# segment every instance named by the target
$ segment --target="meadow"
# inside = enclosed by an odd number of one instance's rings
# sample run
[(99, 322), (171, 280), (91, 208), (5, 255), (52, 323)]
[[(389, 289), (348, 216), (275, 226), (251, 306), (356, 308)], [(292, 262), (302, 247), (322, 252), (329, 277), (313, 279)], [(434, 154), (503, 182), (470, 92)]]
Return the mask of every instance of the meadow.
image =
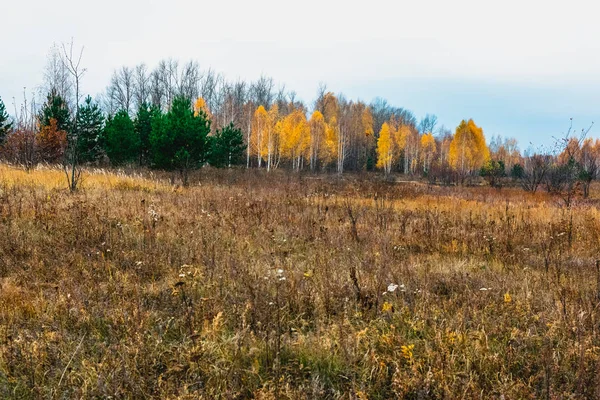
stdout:
[(44, 167), (27, 172), (3, 164), (0, 168), (0, 397), (23, 399), (51, 398), (176, 399), (453, 399), (600, 398), (600, 262), (600, 187), (592, 186), (591, 196), (566, 207), (560, 198), (544, 193), (529, 194), (518, 188), (444, 187), (418, 182), (385, 182), (379, 175), (329, 176), (273, 171), (204, 169), (190, 177), (191, 187), (174, 186), (161, 173), (88, 170), (77, 193), (68, 193), (64, 172)]

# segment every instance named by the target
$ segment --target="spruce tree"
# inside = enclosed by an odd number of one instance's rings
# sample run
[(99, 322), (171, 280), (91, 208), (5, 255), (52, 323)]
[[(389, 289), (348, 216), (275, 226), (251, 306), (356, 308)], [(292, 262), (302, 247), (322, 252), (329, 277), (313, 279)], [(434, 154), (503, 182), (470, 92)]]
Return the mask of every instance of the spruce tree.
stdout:
[(136, 161), (139, 153), (139, 138), (136, 134), (134, 124), (126, 110), (121, 110), (113, 117), (107, 119), (104, 131), (106, 153), (113, 165), (120, 165)]
[(238, 128), (236, 128), (232, 122), (230, 124), (216, 131), (216, 134), (211, 138), (210, 165), (217, 167), (230, 167), (233, 165), (239, 164), (242, 158), (245, 148), (242, 131)]
[(158, 168), (179, 170), (184, 185), (188, 184), (188, 174), (189, 170), (198, 168), (207, 161), (208, 151), (208, 135), (210, 131), (210, 121), (205, 113), (201, 111), (194, 113), (190, 100), (182, 96), (176, 96), (173, 101), (171, 108), (165, 115), (154, 118), (150, 139), (154, 164)]
[(82, 163), (92, 163), (98, 161), (102, 155), (104, 145), (103, 140), (103, 131), (104, 117), (100, 108), (97, 104), (93, 102), (89, 95), (79, 109), (78, 120), (79, 139), (78, 137), (79, 156)]
[(1, 98), (0, 99), (0, 146), (4, 142), (7, 136), (12, 129), (12, 123)]
[(70, 132), (70, 112), (64, 99), (53, 89), (47, 96), (47, 100), (43, 105), (39, 115), (40, 124), (42, 127), (51, 125), (51, 119), (56, 119), (57, 123), (57, 129), (63, 131)]

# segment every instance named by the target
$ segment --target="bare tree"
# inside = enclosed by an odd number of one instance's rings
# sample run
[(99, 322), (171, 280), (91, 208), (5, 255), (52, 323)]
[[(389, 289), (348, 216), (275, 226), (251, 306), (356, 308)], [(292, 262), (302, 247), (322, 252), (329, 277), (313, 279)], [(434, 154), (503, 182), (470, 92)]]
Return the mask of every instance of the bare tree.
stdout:
[(200, 94), (205, 101), (210, 111), (214, 113), (218, 114), (217, 105), (218, 91), (220, 83), (222, 77), (213, 70), (209, 69), (204, 75), (201, 83)]
[(42, 95), (44, 96), (48, 93), (54, 92), (68, 103), (73, 97), (73, 83), (72, 78), (63, 59), (61, 49), (55, 44), (53, 44), (48, 55), (46, 66), (44, 72), (44, 83), (42, 87), (43, 92)]
[(150, 75), (150, 98), (151, 104), (160, 108), (163, 106), (166, 96), (163, 90), (161, 83), (161, 79), (159, 70), (155, 69)]
[(136, 66), (134, 70), (134, 76), (133, 95), (136, 111), (143, 104), (147, 104), (150, 96), (150, 87), (151, 89), (150, 80), (146, 65), (142, 63)]
[(573, 131), (573, 121), (571, 117), (569, 128), (562, 138), (556, 139), (555, 150), (555, 154), (558, 154), (558, 164), (551, 169), (552, 173), (548, 175), (550, 184), (553, 185), (552, 190), (560, 194), (567, 208), (570, 208), (576, 193), (580, 175), (580, 165), (578, 161), (582, 146), (585, 139), (593, 126), (593, 121), (587, 129), (581, 129), (578, 135), (572, 135)]
[(18, 109), (15, 99), (13, 97), (13, 104), (15, 108), (15, 127), (6, 138), (3, 144), (3, 153), (7, 160), (15, 164), (22, 166), (26, 171), (30, 171), (36, 163), (36, 153), (37, 115), (35, 100), (28, 104), (26, 92), (24, 87), (23, 96), (23, 102)]
[[(215, 110), (219, 127), (224, 126), (230, 122), (234, 122), (235, 114), (235, 108), (233, 94), (233, 85), (228, 82), (224, 80), (222, 84), (219, 88), (219, 93), (218, 97), (220, 105), (219, 110)], [(217, 128), (217, 126), (213, 126), (213, 128)]]
[(176, 60), (171, 59), (167, 60), (160, 61), (158, 68), (160, 83), (162, 87), (162, 91), (165, 96), (165, 104), (163, 104), (164, 108), (168, 110), (170, 107), (174, 98), (178, 91), (178, 74), (179, 64)]
[(546, 177), (551, 165), (552, 156), (545, 154), (534, 154), (525, 158), (525, 163), (523, 176), (521, 178), (521, 185), (524, 190), (535, 193)]
[(113, 111), (124, 110), (130, 114), (134, 96), (134, 70), (128, 67), (123, 66), (118, 70), (114, 72), (107, 90), (107, 99), (110, 103), (109, 108)]
[(198, 97), (201, 78), (201, 74), (199, 66), (197, 62), (193, 61), (189, 61), (188, 63), (184, 65), (180, 78), (178, 83), (179, 87), (178, 91), (180, 95), (182, 95), (191, 100), (193, 100)]
[(249, 169), (250, 167), (251, 141), (252, 129), (251, 129), (254, 112), (255, 106), (254, 102), (250, 99), (244, 104), (244, 116), (246, 132), (246, 155), (247, 159), (246, 168)]
[(87, 69), (81, 67), (81, 63), (84, 47), (82, 47), (78, 56), (74, 51), (74, 43), (71, 39), (71, 43), (67, 46), (63, 43), (62, 47), (65, 64), (74, 81), (75, 89), (75, 98), (74, 96), (75, 110), (71, 131), (68, 135), (67, 140), (67, 146), (63, 162), (63, 168), (67, 178), (69, 188), (71, 192), (76, 191), (81, 178), (82, 171), (79, 164), (79, 145), (78, 141), (79, 137), (78, 124), (80, 93), (80, 85), (82, 78)]
[(338, 98), (339, 109), (338, 130), (337, 153), (337, 172), (341, 175), (344, 171), (344, 167), (347, 155), (349, 150), (350, 132), (352, 125), (351, 119), (352, 117), (352, 102), (347, 100), (343, 95), (339, 95)]
[(251, 97), (254, 102), (257, 106), (263, 105), (266, 109), (270, 108), (271, 104), (273, 103), (274, 95), (273, 91), (274, 85), (273, 79), (265, 76), (261, 76), (258, 81), (252, 84), (250, 89)]
[(591, 182), (597, 178), (600, 171), (600, 167), (598, 150), (599, 150), (598, 146), (593, 144), (592, 139), (588, 138), (584, 142), (581, 148), (578, 161), (580, 166), (580, 171), (579, 178), (582, 182), (584, 198), (589, 198)]
[(438, 119), (436, 115), (429, 114), (425, 114), (427, 115), (421, 120), (419, 124), (418, 129), (421, 134), (429, 133), (433, 133), (434, 132), (438, 122)]
[(232, 119), (235, 125), (242, 126), (243, 110), (244, 105), (248, 99), (248, 94), (246, 81), (238, 80), (233, 86), (231, 93), (233, 99), (232, 104), (233, 111), (232, 112)]
[(324, 113), (325, 105), (325, 96), (328, 92), (326, 84), (323, 82), (319, 82), (319, 84), (317, 90), (317, 96), (314, 102), (313, 106), (313, 110), (318, 111), (322, 114)]

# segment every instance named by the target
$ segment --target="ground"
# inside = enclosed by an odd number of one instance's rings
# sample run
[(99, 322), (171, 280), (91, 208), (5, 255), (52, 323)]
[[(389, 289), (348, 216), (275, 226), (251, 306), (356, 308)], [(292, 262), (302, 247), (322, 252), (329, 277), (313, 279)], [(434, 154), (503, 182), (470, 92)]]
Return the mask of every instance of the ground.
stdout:
[(42, 167), (28, 173), (10, 166), (0, 168), (0, 398), (24, 398), (301, 399), (600, 398), (599, 279), (600, 237), (599, 188), (594, 187), (591, 200), (578, 199), (571, 208), (545, 193), (527, 194), (518, 188), (442, 187), (406, 182), (385, 183), (376, 175), (337, 177), (276, 172), (203, 170), (193, 177), (190, 188), (174, 186), (161, 173), (128, 173), (100, 170), (87, 170), (81, 190), (70, 195), (63, 172)]

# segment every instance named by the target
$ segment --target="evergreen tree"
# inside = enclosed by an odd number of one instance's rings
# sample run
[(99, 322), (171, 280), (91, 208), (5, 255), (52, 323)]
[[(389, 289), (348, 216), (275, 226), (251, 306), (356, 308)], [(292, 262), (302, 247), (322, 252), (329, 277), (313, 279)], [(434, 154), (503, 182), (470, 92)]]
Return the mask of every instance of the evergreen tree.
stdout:
[(148, 164), (150, 160), (150, 153), (151, 147), (150, 142), (150, 138), (152, 130), (152, 122), (155, 117), (160, 117), (161, 112), (159, 108), (155, 106), (149, 107), (147, 103), (143, 102), (139, 107), (134, 121), (135, 131), (139, 138), (140, 144), (139, 161), (140, 165)]
[(120, 165), (137, 160), (139, 152), (139, 138), (136, 134), (134, 124), (126, 110), (121, 110), (113, 117), (107, 119), (104, 131), (106, 153), (113, 165)]
[(0, 99), (0, 145), (2, 144), (12, 129), (12, 123), (1, 98)]
[(245, 148), (242, 131), (238, 128), (236, 128), (232, 122), (229, 125), (217, 130), (215, 135), (211, 137), (210, 156), (209, 160), (211, 165), (217, 167), (230, 167), (241, 162)]
[(517, 163), (518, 164), (514, 164), (511, 170), (510, 174), (513, 179), (521, 179), (524, 177), (525, 173), (523, 166), (521, 164)]
[(42, 127), (51, 125), (51, 119), (55, 119), (57, 124), (57, 129), (63, 131), (69, 132), (70, 122), (70, 112), (64, 99), (53, 89), (47, 96), (47, 100), (43, 105), (39, 115), (40, 125)]
[(154, 167), (179, 170), (184, 185), (188, 184), (188, 173), (190, 169), (198, 168), (206, 161), (208, 153), (208, 135), (210, 131), (210, 121), (205, 112), (201, 110), (195, 113), (191, 106), (191, 101), (183, 96), (176, 96), (173, 101), (171, 108), (167, 114), (154, 118), (152, 125), (152, 130), (150, 138)]
[(79, 108), (78, 123), (79, 137), (78, 139), (79, 155), (81, 163), (91, 163), (99, 160), (102, 154), (104, 145), (103, 140), (103, 131), (104, 117), (98, 105), (92, 101), (89, 95), (85, 100), (84, 104)]

